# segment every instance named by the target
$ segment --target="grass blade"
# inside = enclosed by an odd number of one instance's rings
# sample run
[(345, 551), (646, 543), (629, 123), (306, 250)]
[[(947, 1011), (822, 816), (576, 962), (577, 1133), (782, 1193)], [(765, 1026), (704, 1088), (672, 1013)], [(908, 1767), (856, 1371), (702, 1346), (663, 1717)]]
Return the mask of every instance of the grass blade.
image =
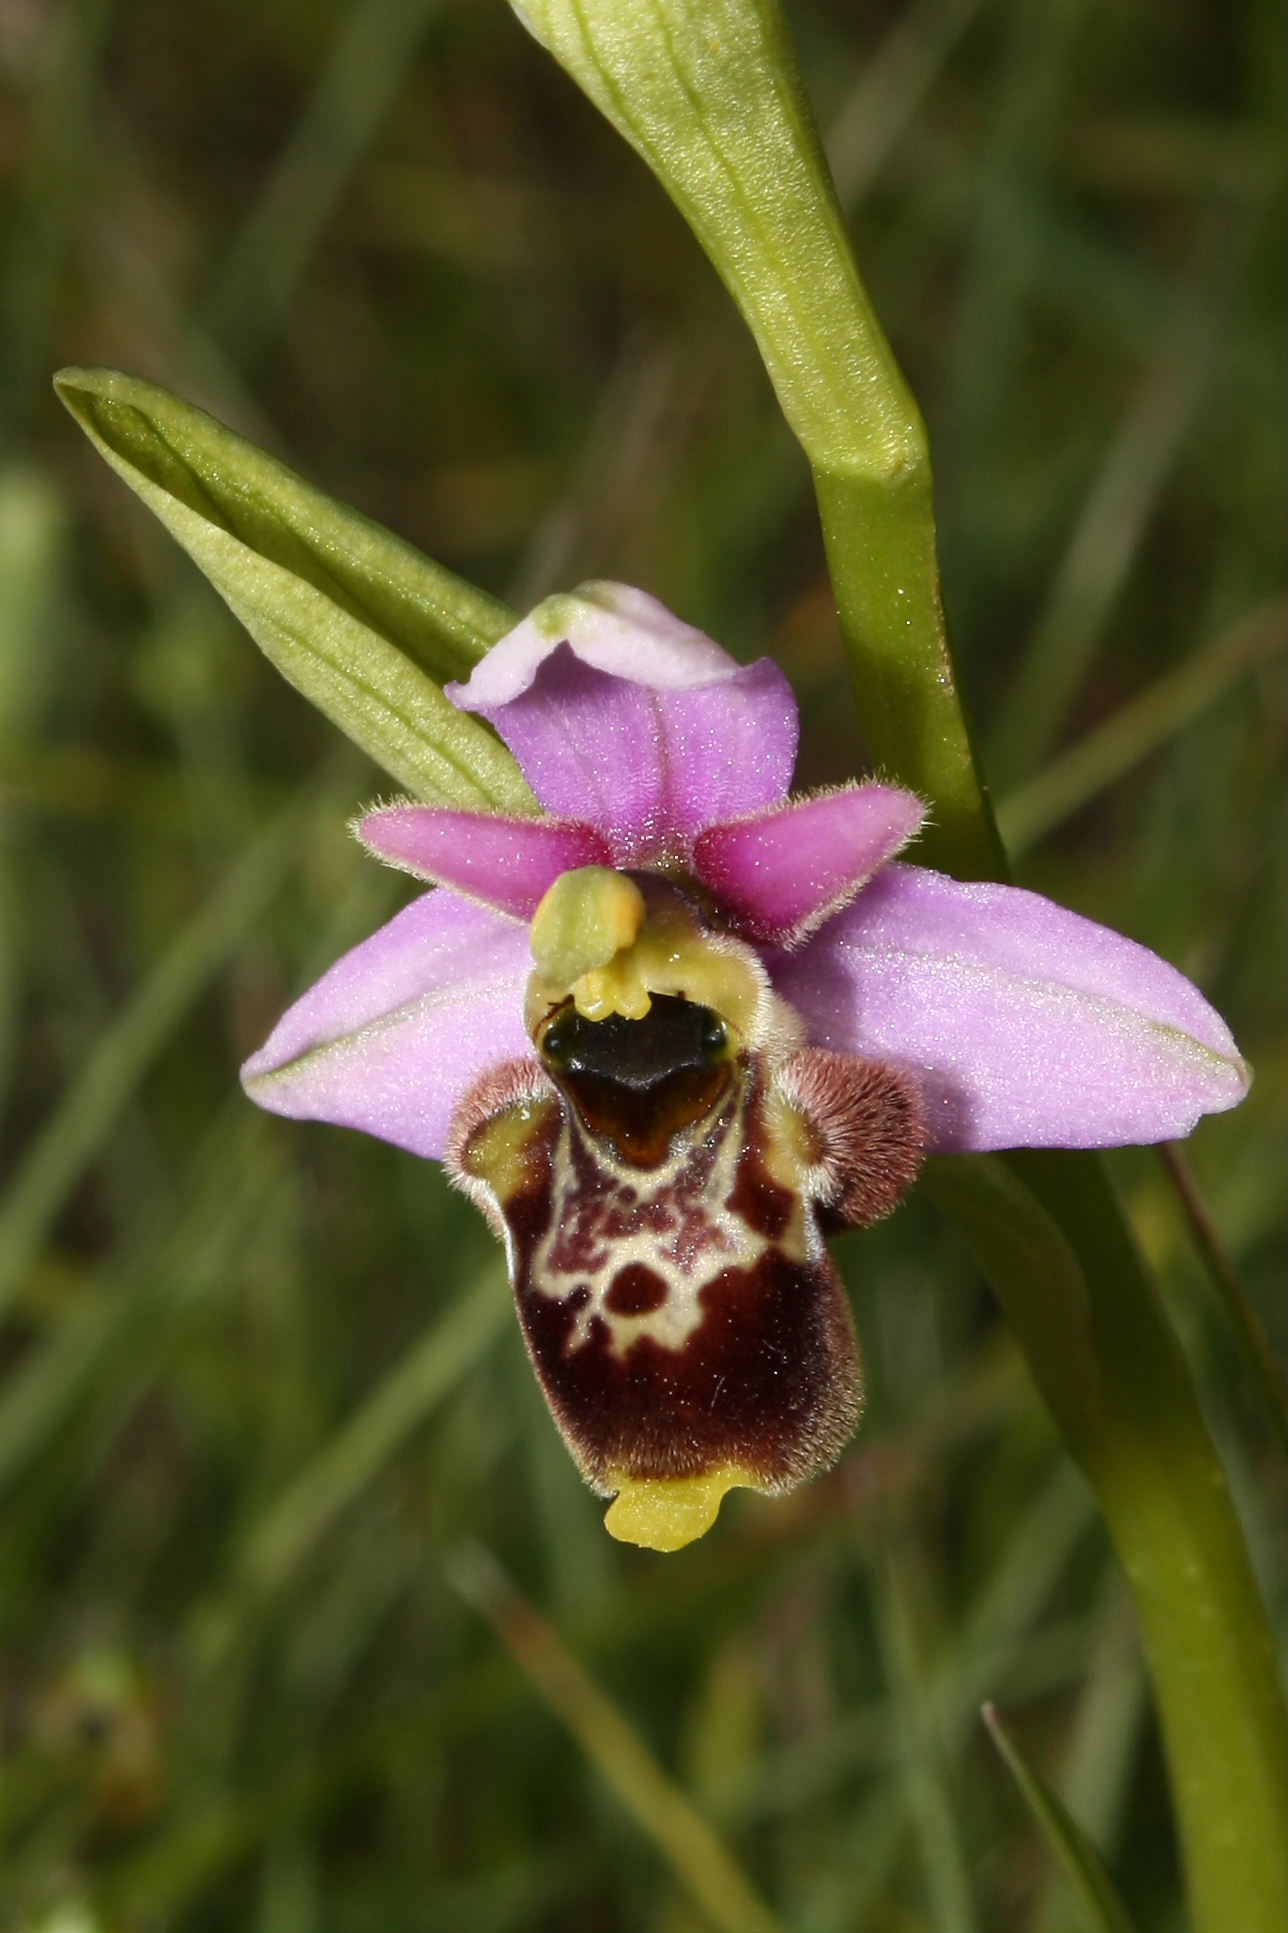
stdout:
[(18, 1290), (26, 1270), (84, 1170), (100, 1150), (170, 1035), (277, 893), (299, 853), (301, 838), (316, 811), (316, 799), (306, 794), (289, 805), (249, 847), (112, 1020), (26, 1154), (0, 1203), (0, 1315)]
[(1049, 1788), (1004, 1727), (993, 1705), (983, 1706), (983, 1719), (1002, 1757), (1011, 1772), (1045, 1840), (1064, 1871), (1082, 1907), (1084, 1920), (1091, 1933), (1135, 1933), (1135, 1929), (1097, 1850), (1057, 1794)]
[(520, 1595), (486, 1549), (472, 1545), (456, 1553), (449, 1574), (459, 1593), (482, 1613), (544, 1701), (567, 1727), (601, 1776), (671, 1868), (676, 1878), (722, 1933), (787, 1933), (781, 1921), (771, 1912), (704, 1819), (538, 1611)]

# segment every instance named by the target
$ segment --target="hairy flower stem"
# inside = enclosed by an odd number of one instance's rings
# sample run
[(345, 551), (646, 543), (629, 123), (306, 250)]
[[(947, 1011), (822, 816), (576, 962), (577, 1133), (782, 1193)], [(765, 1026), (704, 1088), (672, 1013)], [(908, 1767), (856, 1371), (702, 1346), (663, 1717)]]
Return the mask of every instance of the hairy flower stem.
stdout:
[[(873, 314), (854, 264), (778, 5), (760, 0), (523, 0), (522, 17), (654, 170), (693, 228), (754, 334), (782, 406), (812, 465), (845, 646), (874, 759), (883, 776), (921, 792), (933, 809), (921, 856), (961, 877), (999, 878), (1005, 865), (954, 676), (940, 603), (929, 455), (920, 418)], [(1288, 1776), (1282, 1704), (1270, 1661), (1270, 1633), (1217, 1454), (1201, 1418), (1187, 1366), (1163, 1314), (1101, 1165), (1091, 1156), (1041, 1154), (938, 1163), (934, 1186), (973, 1243), (1069, 1447), (1095, 1488), (1134, 1594), (1151, 1661), (1170, 1763), (1197, 1933), (1277, 1933), (1288, 1914), (1288, 1867), (1281, 1821)]]

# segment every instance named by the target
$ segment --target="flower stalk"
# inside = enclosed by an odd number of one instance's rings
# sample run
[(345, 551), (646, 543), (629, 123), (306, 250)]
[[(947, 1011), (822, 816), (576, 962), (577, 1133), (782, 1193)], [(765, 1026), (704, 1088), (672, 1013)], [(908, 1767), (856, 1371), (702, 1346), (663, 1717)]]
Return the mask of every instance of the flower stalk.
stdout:
[[(929, 861), (962, 878), (1002, 878), (1006, 867), (953, 669), (940, 600), (928, 445), (921, 419), (872, 311), (851, 255), (779, 7), (767, 0), (524, 0), (520, 16), (654, 170), (718, 270), (754, 335), (785, 414), (811, 462), (843, 636), (871, 752), (880, 771), (929, 800), (933, 818), (922, 848)], [(1202, 1933), (1274, 1933), (1288, 1914), (1288, 1869), (1282, 1825), (1288, 1770), (1283, 1712), (1266, 1618), (1219, 1460), (1198, 1407), (1190, 1375), (1103, 1171), (1093, 1156), (1039, 1153), (938, 1162), (931, 1184), (972, 1241), (1069, 1448), (1094, 1486), (1135, 1597), (1152, 1667), (1174, 1786), (1195, 1926)]]
[(1189, 1369), (1098, 1159), (1081, 1153), (1030, 1152), (928, 1162), (922, 1185), (959, 1226), (992, 1286), (1067, 1446), (1092, 1484), (1130, 1585), (1155, 1685), (1189, 1879), (1193, 1924), (1204, 1933), (1237, 1926), (1271, 1933), (1283, 1920), (1283, 1717), (1272, 1640), (1225, 1478), (1200, 1413)]

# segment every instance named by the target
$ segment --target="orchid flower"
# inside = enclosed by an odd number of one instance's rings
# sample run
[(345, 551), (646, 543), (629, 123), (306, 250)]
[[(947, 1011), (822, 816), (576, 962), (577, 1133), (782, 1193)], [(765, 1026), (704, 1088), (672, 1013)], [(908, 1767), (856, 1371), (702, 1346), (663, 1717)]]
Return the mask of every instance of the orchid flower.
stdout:
[(1178, 971), (1136, 943), (1028, 891), (960, 881), (896, 860), (925, 817), (915, 795), (875, 780), (790, 798), (799, 722), (789, 682), (769, 658), (745, 667), (639, 590), (599, 583), (547, 601), (509, 632), (447, 696), (493, 725), (517, 760), (543, 815), (516, 818), (397, 802), (367, 812), (355, 829), (371, 853), (433, 885), (304, 994), (242, 1071), (251, 1097), (276, 1113), (354, 1126), (443, 1164), (503, 1237), (526, 1343), (556, 1421), (618, 1537), (667, 1550), (705, 1531), (732, 1485), (781, 1491), (832, 1463), (856, 1424), (862, 1400), (852, 1321), (824, 1237), (890, 1213), (912, 1184), (924, 1153), (1031, 1147), (1092, 1148), (1177, 1137), (1243, 1097), (1248, 1073), (1221, 1018)]

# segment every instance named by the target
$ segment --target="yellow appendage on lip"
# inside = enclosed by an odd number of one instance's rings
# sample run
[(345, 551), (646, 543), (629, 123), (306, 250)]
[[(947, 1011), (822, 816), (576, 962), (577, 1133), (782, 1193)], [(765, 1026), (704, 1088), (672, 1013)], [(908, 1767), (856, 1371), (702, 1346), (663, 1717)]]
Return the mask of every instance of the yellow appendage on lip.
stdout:
[(713, 1526), (725, 1495), (733, 1487), (758, 1487), (748, 1472), (738, 1467), (727, 1465), (705, 1474), (679, 1478), (636, 1479), (622, 1476), (618, 1494), (607, 1510), (604, 1526), (616, 1539), (661, 1552), (680, 1550), (705, 1534)]

